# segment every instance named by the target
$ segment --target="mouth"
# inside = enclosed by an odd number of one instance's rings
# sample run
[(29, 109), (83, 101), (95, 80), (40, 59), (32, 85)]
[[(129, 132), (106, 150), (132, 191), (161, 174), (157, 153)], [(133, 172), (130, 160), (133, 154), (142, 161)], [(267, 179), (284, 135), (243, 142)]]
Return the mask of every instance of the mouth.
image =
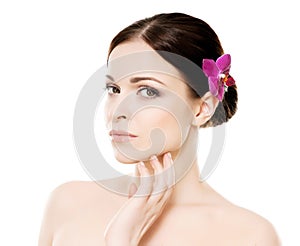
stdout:
[(137, 136), (128, 132), (124, 131), (116, 130), (111, 130), (109, 133), (110, 137), (111, 135), (111, 140), (115, 142), (127, 142), (132, 140), (136, 138)]

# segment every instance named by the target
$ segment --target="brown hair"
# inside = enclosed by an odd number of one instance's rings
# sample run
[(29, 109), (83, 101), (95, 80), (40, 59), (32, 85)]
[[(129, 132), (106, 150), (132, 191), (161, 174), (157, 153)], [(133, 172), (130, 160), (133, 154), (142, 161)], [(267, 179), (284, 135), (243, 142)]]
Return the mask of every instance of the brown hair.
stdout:
[[(159, 14), (152, 17), (140, 20), (127, 27), (118, 33), (113, 39), (110, 45), (108, 55), (109, 56), (113, 49), (120, 44), (135, 38), (140, 38), (153, 48), (154, 50), (171, 52), (184, 57), (188, 59), (202, 68), (202, 62), (204, 58), (216, 60), (219, 57), (224, 53), (221, 44), (217, 35), (211, 27), (202, 20), (182, 13), (169, 13), (165, 14)], [(212, 118), (200, 127), (216, 126), (228, 121), (235, 113), (237, 109), (237, 104), (238, 98), (236, 85), (228, 87), (228, 91), (224, 95), (223, 101), (218, 106)], [(191, 89), (191, 96), (196, 97), (202, 96), (190, 87)], [(208, 91), (208, 81), (201, 86), (203, 90)], [(189, 77), (188, 72), (179, 68), (183, 74)], [(169, 58), (163, 57), (167, 60)]]

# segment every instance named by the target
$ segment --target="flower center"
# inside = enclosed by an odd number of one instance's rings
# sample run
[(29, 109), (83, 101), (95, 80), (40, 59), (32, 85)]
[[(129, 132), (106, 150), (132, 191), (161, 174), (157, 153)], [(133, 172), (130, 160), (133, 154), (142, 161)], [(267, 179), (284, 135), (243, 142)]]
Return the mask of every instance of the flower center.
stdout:
[(226, 85), (227, 79), (228, 81), (229, 74), (225, 74), (223, 73), (219, 75), (220, 78), (224, 85), (225, 83)]

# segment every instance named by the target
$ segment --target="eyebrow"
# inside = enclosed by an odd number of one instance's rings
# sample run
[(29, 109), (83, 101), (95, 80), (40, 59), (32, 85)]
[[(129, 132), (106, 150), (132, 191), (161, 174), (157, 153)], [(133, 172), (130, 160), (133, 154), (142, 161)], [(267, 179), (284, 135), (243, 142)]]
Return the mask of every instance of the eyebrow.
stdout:
[(130, 79), (131, 84), (132, 83), (136, 83), (143, 80), (151, 80), (159, 83), (163, 85), (165, 85), (164, 83), (157, 79), (153, 77), (134, 77)]
[(115, 81), (113, 77), (109, 75), (106, 75), (107, 78), (112, 81)]
[[(138, 83), (140, 81), (147, 80), (151, 80), (159, 83), (163, 85), (166, 85), (163, 82), (153, 77), (134, 77), (130, 79), (130, 82), (133, 83)], [(109, 75), (106, 75), (106, 77), (110, 80), (114, 82), (115, 81), (113, 77)]]

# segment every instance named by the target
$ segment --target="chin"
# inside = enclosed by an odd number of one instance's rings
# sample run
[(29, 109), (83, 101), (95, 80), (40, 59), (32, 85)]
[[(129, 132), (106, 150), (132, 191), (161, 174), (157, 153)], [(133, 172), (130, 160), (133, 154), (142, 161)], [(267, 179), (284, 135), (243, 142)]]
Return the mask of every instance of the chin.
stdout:
[(114, 156), (117, 161), (123, 164), (135, 164), (139, 161), (138, 160), (134, 160), (129, 158), (123, 154), (121, 153), (117, 150), (114, 151)]

